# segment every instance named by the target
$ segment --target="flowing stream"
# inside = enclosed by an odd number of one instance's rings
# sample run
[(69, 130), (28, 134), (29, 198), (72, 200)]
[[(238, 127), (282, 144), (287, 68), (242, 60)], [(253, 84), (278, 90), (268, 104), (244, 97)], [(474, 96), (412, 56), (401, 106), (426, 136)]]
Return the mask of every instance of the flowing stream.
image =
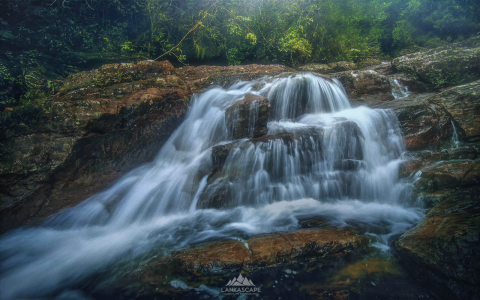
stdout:
[[(155, 249), (160, 254), (197, 243), (224, 238), (247, 238), (255, 234), (298, 229), (304, 220), (321, 219), (335, 226), (362, 224), (383, 227), (379, 247), (387, 248), (388, 237), (405, 231), (423, 217), (421, 211), (408, 205), (410, 185), (397, 177), (404, 148), (396, 117), (391, 111), (362, 107), (352, 108), (341, 84), (308, 74), (283, 78), (270, 78), (248, 82), (240, 82), (227, 89), (215, 87), (192, 98), (191, 107), (185, 120), (159, 152), (155, 160), (126, 174), (110, 188), (52, 217), (38, 227), (17, 229), (0, 238), (0, 299), (48, 298), (121, 260), (130, 260)], [(257, 138), (246, 138), (231, 142), (225, 120), (225, 110), (249, 94), (266, 96), (272, 104), (267, 135)], [(223, 166), (213, 174), (212, 146), (232, 145)], [(254, 103), (251, 110), (252, 127), (258, 120), (258, 107)]]

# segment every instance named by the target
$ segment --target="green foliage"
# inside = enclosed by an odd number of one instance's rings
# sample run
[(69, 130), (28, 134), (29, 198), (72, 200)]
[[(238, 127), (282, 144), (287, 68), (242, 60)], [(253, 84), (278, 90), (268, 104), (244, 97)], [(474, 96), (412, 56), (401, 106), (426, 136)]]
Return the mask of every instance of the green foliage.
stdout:
[(132, 42), (128, 41), (123, 44), (122, 45), (121, 50), (124, 51), (128, 52), (132, 52), (134, 51), (133, 44)]
[[(480, 0), (437, 1), (431, 0), (275, 0), (253, 1), (249, 0), (91, 0), (87, 1), (0, 1), (0, 11), (5, 12), (0, 18), (0, 102), (11, 105), (29, 102), (38, 86), (45, 85), (74, 71), (113, 61), (129, 61), (133, 55), (136, 59), (168, 59), (175, 63), (202, 63), (209, 60), (234, 65), (252, 61), (281, 63), (295, 65), (310, 62), (330, 62), (342, 60), (359, 63), (370, 60), (396, 56), (415, 51), (422, 47), (435, 47), (467, 38), (480, 32)], [(47, 97), (54, 89), (39, 88)], [(438, 85), (446, 78), (435, 76)]]
[(474, 78), (475, 74), (465, 73), (460, 74), (456, 72), (449, 72), (442, 70), (438, 70), (436, 71), (432, 71), (428, 72), (425, 76), (425, 80), (429, 83), (429, 85), (436, 89), (457, 84), (464, 82), (467, 82)]

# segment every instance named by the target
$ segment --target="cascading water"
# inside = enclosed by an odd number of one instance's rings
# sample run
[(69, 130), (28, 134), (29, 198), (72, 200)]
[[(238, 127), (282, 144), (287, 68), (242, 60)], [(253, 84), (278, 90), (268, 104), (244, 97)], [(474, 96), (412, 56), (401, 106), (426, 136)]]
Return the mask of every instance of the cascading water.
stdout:
[(399, 80), (394, 78), (390, 78), (389, 81), (390, 81), (390, 85), (392, 88), (392, 95), (393, 95), (395, 99), (402, 99), (408, 97), (410, 94), (409, 90), (407, 86), (403, 86), (399, 81)]
[[(183, 124), (177, 129), (152, 163), (131, 171), (110, 188), (88, 199), (76, 206), (52, 217), (39, 227), (18, 229), (2, 237), (0, 247), (0, 299), (45, 298), (72, 287), (89, 276), (117, 262), (130, 260), (154, 249), (160, 253), (201, 242), (222, 238), (244, 238), (261, 233), (298, 229), (302, 220), (319, 218), (338, 226), (361, 223), (386, 227), (388, 232), (382, 236), (386, 240), (392, 234), (403, 232), (422, 218), (422, 213), (406, 204), (409, 193), (408, 184), (398, 179), (398, 170), (404, 149), (396, 118), (390, 111), (361, 107), (352, 109), (340, 83), (305, 74), (289, 77), (237, 83), (228, 89), (214, 88), (192, 98), (192, 106)], [(249, 94), (267, 96), (271, 104), (267, 135), (230, 141), (225, 120), (225, 110)], [(230, 150), (222, 166), (213, 174), (212, 147), (228, 146)], [(258, 106), (254, 103), (249, 111), (250, 117), (248, 132), (252, 132), (258, 120)]]

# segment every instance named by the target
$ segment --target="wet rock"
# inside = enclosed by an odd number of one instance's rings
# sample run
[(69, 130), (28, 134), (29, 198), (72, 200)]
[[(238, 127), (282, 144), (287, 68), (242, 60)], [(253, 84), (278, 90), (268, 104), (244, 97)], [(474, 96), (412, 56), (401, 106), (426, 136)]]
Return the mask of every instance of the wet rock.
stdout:
[(351, 71), (334, 74), (333, 77), (338, 79), (342, 84), (347, 92), (348, 96), (352, 99), (371, 102), (372, 101), (386, 101), (393, 100), (392, 89), (389, 79), (385, 76), (373, 70), (360, 70), (358, 71)]
[(59, 210), (76, 204), (103, 188), (123, 173), (141, 164), (152, 160), (162, 145), (181, 120), (188, 107), (188, 97), (183, 89), (168, 88), (162, 89), (153, 88), (131, 93), (121, 98), (108, 98), (58, 102), (52, 101), (47, 104), (24, 108), (2, 115), (0, 122), (4, 134), (2, 142), (4, 146), (0, 151), (2, 158), (0, 165), (0, 215), (2, 231), (21, 224), (31, 219), (41, 219)]
[(267, 124), (270, 113), (270, 104), (267, 98), (254, 95), (247, 95), (244, 100), (238, 101), (226, 109), (225, 116), (225, 120), (228, 131), (229, 138), (234, 139), (253, 137), (259, 137), (267, 133)]
[(465, 41), (421, 52), (411, 54), (394, 59), (392, 64), (394, 68), (404, 72), (413, 76), (435, 88), (451, 86), (465, 82), (471, 81), (480, 77), (480, 36)]
[(356, 68), (356, 67), (355, 63), (343, 61), (339, 61), (341, 62), (336, 62), (328, 64), (331, 69), (335, 72), (340, 72), (344, 71), (355, 70)]
[(0, 112), (0, 195), (0, 232), (31, 222), (36, 222), (60, 210), (77, 204), (107, 186), (124, 173), (154, 158), (160, 148), (181, 121), (188, 108), (188, 101), (194, 92), (200, 92), (213, 83), (220, 84), (278, 74), (292, 69), (276, 65), (269, 66), (257, 65), (223, 67), (211, 66), (189, 67), (177, 70), (168, 62), (143, 61), (136, 64), (110, 64), (94, 70), (71, 75), (63, 82), (62, 89), (43, 104), (36, 104)]
[(309, 72), (313, 72), (321, 74), (327, 74), (336, 72), (327, 64), (324, 64), (312, 63), (311, 64), (307, 64), (299, 67), (298, 69), (301, 71)]
[(451, 141), (454, 131), (452, 122), (450, 116), (446, 114), (442, 107), (433, 103), (429, 102), (429, 98), (434, 94), (426, 94), (422, 95), (412, 96), (407, 98), (370, 106), (377, 108), (391, 109), (394, 110), (398, 117), (404, 138), (405, 145), (408, 150), (417, 150), (427, 148), (432, 148), (440, 146)]
[(480, 136), (480, 124), (477, 116), (480, 112), (480, 80), (475, 82), (447, 89), (442, 92), (437, 94), (432, 93), (411, 96), (391, 102), (377, 103), (369, 106), (374, 107), (392, 109), (397, 113), (404, 136), (407, 149), (412, 150), (427, 148), (433, 149), (446, 144), (451, 144), (456, 132), (459, 141), (474, 142), (478, 141)]
[[(363, 159), (363, 135), (357, 124), (351, 121), (339, 121), (327, 131), (319, 126), (309, 126), (292, 129), (278, 130), (277, 134), (271, 134), (256, 138), (214, 147), (212, 153), (214, 165), (213, 172), (208, 176), (207, 184), (199, 198), (197, 208), (207, 209), (205, 208), (225, 209), (243, 205), (256, 205), (252, 201), (253, 195), (258, 192), (253, 186), (252, 178), (257, 178), (282, 184), (287, 176), (318, 176), (319, 181), (328, 179), (319, 174), (312, 174), (314, 166), (331, 160), (333, 169), (345, 171), (355, 171), (365, 166)], [(332, 138), (337, 147), (334, 153), (325, 153), (324, 145), (329, 145)], [(272, 195), (278, 191), (270, 191), (271, 185), (266, 184), (265, 194)], [(348, 179), (339, 179), (343, 188), (348, 189)], [(286, 171), (281, 162), (292, 164), (292, 170)], [(267, 198), (267, 202), (274, 200)], [(259, 152), (264, 154), (259, 156)]]
[(426, 84), (418, 80), (414, 77), (408, 74), (402, 73), (399, 73), (388, 76), (387, 76), (392, 86), (392, 81), (397, 80), (400, 85), (408, 88), (409, 93), (414, 93), (418, 94), (425, 93), (431, 91), (431, 88)]
[(467, 145), (457, 148), (441, 149), (443, 150), (437, 151), (428, 150), (407, 152), (405, 155), (405, 159), (408, 160), (405, 164), (403, 164), (400, 170), (400, 177), (408, 177), (421, 170), (425, 167), (430, 166), (437, 162), (441, 161), (454, 160), (477, 160), (480, 156), (480, 149), (478, 145)]
[[(173, 269), (173, 273), (202, 274), (214, 274), (244, 270), (252, 270), (265, 267), (270, 267), (310, 260), (326, 260), (341, 256), (346, 256), (355, 252), (359, 253), (368, 251), (371, 241), (369, 237), (361, 234), (351, 228), (324, 228), (320, 229), (304, 230), (296, 232), (280, 233), (253, 237), (244, 242), (236, 240), (228, 240), (210, 243), (179, 251), (170, 256), (152, 260), (147, 264), (149, 269), (145, 268), (140, 278), (146, 277), (151, 278), (153, 274), (161, 274), (164, 269)], [(168, 268), (161, 267), (168, 264)]]
[(177, 69), (176, 68), (176, 73), (189, 84), (193, 92), (198, 93), (213, 85), (218, 85), (225, 88), (238, 81), (248, 81), (268, 76), (272, 76), (287, 72), (295, 71), (288, 67), (280, 65), (267, 65), (249, 64), (251, 65), (229, 66), (189, 66)]
[(98, 69), (76, 73), (69, 76), (65, 81), (60, 91), (60, 94), (64, 94), (70, 91), (93, 86), (97, 87), (108, 86), (115, 84), (131, 82), (164, 75), (172, 74), (174, 70), (173, 66), (170, 62), (166, 61), (159, 62), (155, 61), (142, 61), (135, 63), (107, 64), (102, 66)]
[[(212, 150), (212, 159), (214, 163), (214, 168), (208, 178), (206, 186), (199, 198), (197, 205), (199, 209), (211, 208), (222, 209), (231, 208), (240, 205), (252, 205), (250, 198), (246, 199), (242, 199), (243, 203), (235, 203), (230, 201), (236, 197), (233, 185), (237, 186), (249, 180), (252, 175), (251, 171), (255, 169), (256, 161), (252, 151), (261, 151), (266, 152), (270, 151), (272, 145), (279, 144), (279, 140), (282, 140), (282, 147), (285, 147), (285, 152), (289, 155), (293, 155), (298, 147), (305, 150), (311, 150), (314, 146), (321, 152), (321, 142), (319, 138), (322, 134), (318, 129), (310, 128), (294, 133), (280, 133), (273, 135), (266, 135), (261, 137), (214, 147)], [(278, 169), (275, 163), (265, 158), (263, 165), (264, 171), (274, 178), (281, 178), (283, 175), (283, 168)], [(308, 156), (302, 157), (302, 163), (298, 167), (305, 172), (311, 169), (312, 162)], [(305, 138), (310, 136), (315, 136), (317, 143), (313, 145), (311, 139)], [(245, 191), (249, 191), (244, 184)]]
[(397, 252), (414, 277), (424, 284), (432, 287), (446, 298), (473, 299), (478, 299), (478, 288), (480, 281), (478, 274), (480, 267), (480, 191), (479, 186), (461, 190), (455, 192), (445, 200), (436, 205), (418, 225), (403, 235), (395, 244)]
[(442, 92), (431, 99), (430, 100), (431, 103), (441, 106), (454, 122), (459, 136), (468, 141), (478, 141), (480, 138), (480, 120), (477, 115), (480, 115), (480, 81), (475, 81), (475, 82), (451, 88)]
[(421, 169), (421, 176), (415, 184), (415, 189), (418, 194), (425, 194), (453, 188), (463, 188), (471, 186), (480, 185), (480, 161), (476, 160), (456, 160), (452, 161), (441, 161), (432, 165), (425, 167)]
[(236, 147), (238, 143), (234, 142), (235, 143), (231, 143), (213, 147), (212, 150), (212, 155), (213, 167), (212, 172), (213, 174), (221, 170), (226, 160), (226, 159), (232, 150)]
[(308, 72), (313, 72), (321, 74), (327, 74), (337, 72), (341, 72), (346, 71), (353, 70), (357, 69), (355, 63), (343, 61), (339, 61), (341, 62), (336, 62), (327, 64), (323, 64), (313, 63), (304, 65), (299, 67), (298, 70)]

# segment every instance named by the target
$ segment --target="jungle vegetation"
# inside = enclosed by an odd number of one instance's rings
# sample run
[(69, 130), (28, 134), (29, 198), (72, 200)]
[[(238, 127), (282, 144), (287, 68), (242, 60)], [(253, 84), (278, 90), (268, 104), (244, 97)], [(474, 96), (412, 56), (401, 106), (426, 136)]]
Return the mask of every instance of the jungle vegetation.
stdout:
[(480, 0), (446, 0), (442, 1), (408, 0), (162, 0), (69, 0), (23, 1), (0, 1), (0, 105), (26, 105), (33, 101), (40, 101), (58, 89), (58, 79), (78, 70), (93, 68), (105, 63), (134, 61), (144, 59), (170, 60), (173, 64), (212, 64), (235, 65), (246, 63), (279, 63), (293, 66), (310, 62), (350, 61), (359, 63), (372, 59), (386, 59), (422, 49), (462, 40), (480, 32)]

